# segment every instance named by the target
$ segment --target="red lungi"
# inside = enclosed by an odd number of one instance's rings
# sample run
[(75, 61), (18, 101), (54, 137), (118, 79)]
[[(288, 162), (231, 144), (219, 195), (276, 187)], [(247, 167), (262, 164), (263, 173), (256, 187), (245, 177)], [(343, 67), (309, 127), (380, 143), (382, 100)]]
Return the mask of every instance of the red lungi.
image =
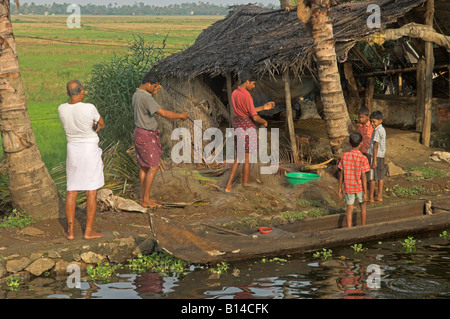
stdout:
[(160, 130), (153, 131), (140, 128), (136, 128), (133, 133), (133, 137), (135, 145), (135, 151), (137, 159), (137, 164), (141, 167), (155, 167), (159, 166), (159, 161), (161, 156), (163, 152), (162, 151), (159, 134)]

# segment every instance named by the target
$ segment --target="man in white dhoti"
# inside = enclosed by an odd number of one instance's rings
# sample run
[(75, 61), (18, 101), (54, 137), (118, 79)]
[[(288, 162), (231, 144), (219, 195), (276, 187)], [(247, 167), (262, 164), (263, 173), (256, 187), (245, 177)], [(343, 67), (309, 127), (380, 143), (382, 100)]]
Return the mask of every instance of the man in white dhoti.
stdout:
[(103, 151), (98, 147), (99, 139), (97, 132), (101, 129), (105, 127), (104, 121), (93, 104), (83, 103), (85, 93), (84, 88), (81, 82), (76, 79), (67, 83), (67, 93), (71, 100), (67, 103), (61, 104), (58, 108), (59, 117), (66, 134), (67, 144), (67, 157), (66, 164), (67, 188), (65, 209), (68, 222), (68, 230), (66, 236), (69, 239), (74, 239), (74, 224), (76, 204), (76, 199), (79, 191), (85, 191), (87, 199), (86, 208), (86, 227), (84, 235), (85, 239), (99, 238), (104, 236), (94, 231), (93, 228), (97, 205), (97, 190), (104, 185), (103, 164), (101, 156)]

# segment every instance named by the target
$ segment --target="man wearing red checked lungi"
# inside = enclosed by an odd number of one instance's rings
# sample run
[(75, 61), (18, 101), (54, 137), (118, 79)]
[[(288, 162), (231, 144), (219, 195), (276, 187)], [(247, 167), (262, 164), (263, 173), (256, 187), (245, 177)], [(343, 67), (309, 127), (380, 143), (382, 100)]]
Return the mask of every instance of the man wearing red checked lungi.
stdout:
[[(256, 128), (256, 122), (266, 128), (268, 124), (266, 120), (260, 117), (257, 113), (264, 110), (269, 110), (275, 107), (274, 102), (269, 102), (259, 107), (255, 108), (252, 96), (249, 91), (255, 88), (256, 77), (251, 71), (246, 71), (239, 75), (241, 85), (240, 83), (237, 89), (233, 91), (231, 98), (235, 117), (234, 116), (233, 125), (236, 144), (236, 148), (238, 152), (243, 150), (245, 153), (245, 159), (243, 169), (243, 177), (242, 184), (245, 186), (248, 182), (250, 167), (250, 153), (254, 152), (258, 150), (258, 138)], [(232, 167), (225, 192), (231, 192), (232, 188), (232, 182), (239, 165), (238, 158), (238, 153)]]
[(144, 77), (141, 84), (132, 97), (132, 104), (134, 112), (135, 129), (133, 135), (137, 160), (140, 170), (139, 174), (141, 187), (140, 196), (140, 204), (145, 207), (155, 208), (162, 206), (150, 199), (150, 192), (156, 174), (159, 168), (159, 161), (162, 154), (162, 150), (159, 135), (160, 131), (157, 128), (156, 114), (169, 119), (179, 119), (186, 120), (188, 116), (187, 112), (177, 113), (163, 109), (152, 97), (162, 89), (159, 83), (159, 75), (154, 71), (150, 71)]

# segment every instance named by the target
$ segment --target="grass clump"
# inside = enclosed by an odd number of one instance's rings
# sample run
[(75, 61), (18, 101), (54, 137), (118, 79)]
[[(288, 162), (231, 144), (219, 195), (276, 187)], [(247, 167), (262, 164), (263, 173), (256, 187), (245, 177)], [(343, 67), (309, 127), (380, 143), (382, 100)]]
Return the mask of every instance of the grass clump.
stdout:
[(411, 171), (418, 171), (422, 172), (422, 177), (426, 179), (430, 179), (440, 177), (446, 176), (444, 172), (433, 167), (414, 167), (409, 170)]
[(403, 187), (397, 184), (390, 188), (386, 189), (391, 192), (394, 196), (399, 197), (412, 197), (421, 195), (429, 193), (428, 192), (428, 191), (425, 187), (416, 185), (408, 187)]
[(299, 220), (303, 220), (306, 218), (307, 214), (307, 212), (288, 211), (290, 212), (285, 212), (283, 215), (284, 218), (291, 221)]
[(31, 216), (27, 216), (25, 213), (21, 212), (16, 209), (13, 209), (11, 213), (3, 217), (0, 221), (0, 229), (15, 228), (23, 228), (35, 223), (35, 222)]

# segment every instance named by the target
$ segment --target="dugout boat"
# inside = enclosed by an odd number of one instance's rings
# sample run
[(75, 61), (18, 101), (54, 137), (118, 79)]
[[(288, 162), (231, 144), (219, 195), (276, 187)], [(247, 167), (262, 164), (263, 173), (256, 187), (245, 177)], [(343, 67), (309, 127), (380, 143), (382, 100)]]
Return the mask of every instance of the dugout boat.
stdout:
[(305, 252), (344, 245), (391, 238), (403, 235), (408, 235), (444, 229), (450, 225), (450, 197), (443, 197), (432, 201), (422, 200), (382, 207), (372, 208), (368, 206), (366, 224), (362, 227), (360, 212), (355, 212), (353, 216), (354, 227), (347, 228), (345, 213), (330, 215), (314, 219), (299, 221), (271, 227), (271, 231), (267, 229), (258, 229), (242, 231), (230, 231), (213, 225), (197, 224), (184, 225), (174, 221), (169, 218), (151, 213), (150, 217), (151, 229), (159, 245), (169, 253), (181, 259), (194, 263), (210, 263), (258, 258)]

